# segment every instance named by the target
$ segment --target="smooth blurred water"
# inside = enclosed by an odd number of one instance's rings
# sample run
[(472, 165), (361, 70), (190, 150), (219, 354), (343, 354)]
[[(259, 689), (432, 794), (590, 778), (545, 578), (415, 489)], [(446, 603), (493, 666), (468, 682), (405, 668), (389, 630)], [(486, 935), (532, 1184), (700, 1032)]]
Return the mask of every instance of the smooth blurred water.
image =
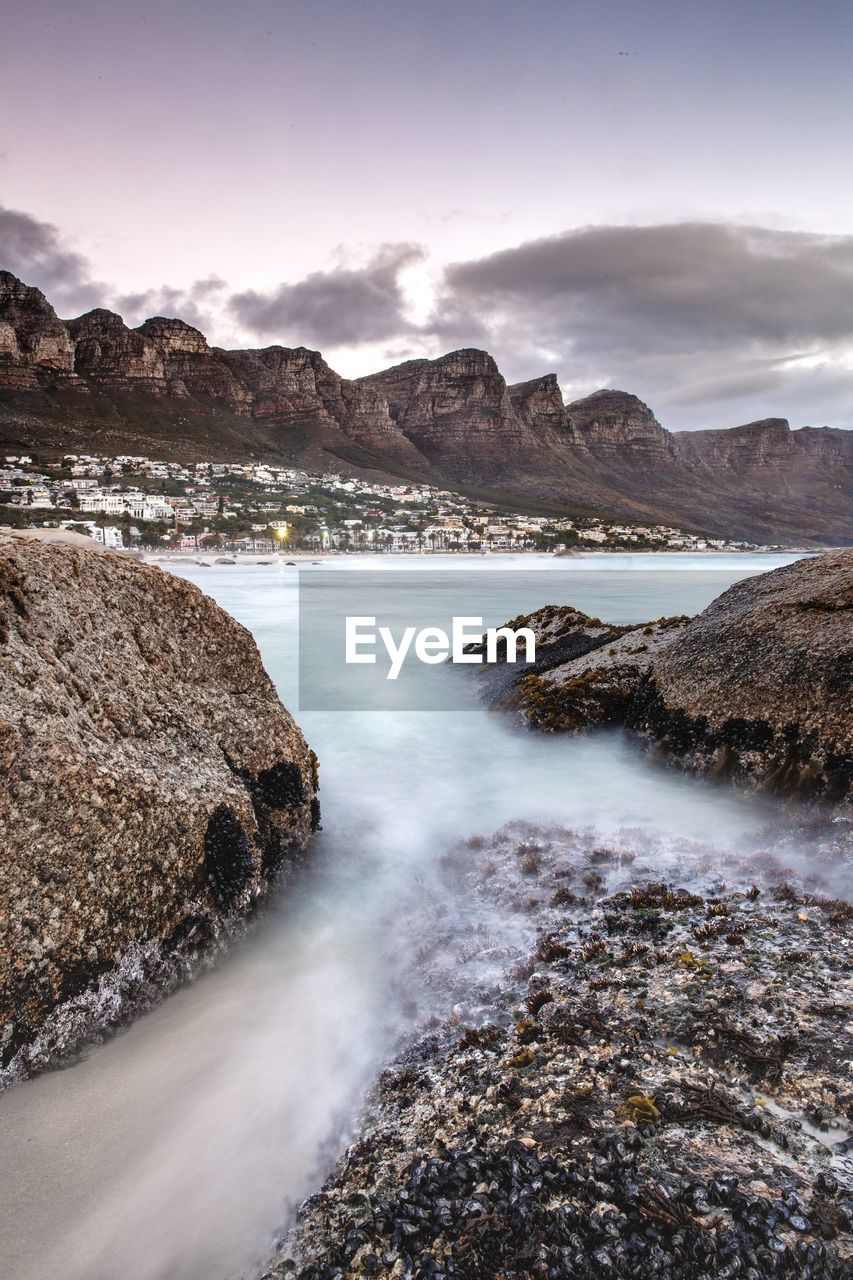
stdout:
[[(320, 759), (323, 825), (309, 864), (286, 895), (276, 899), (247, 937), (207, 973), (78, 1064), (19, 1086), (0, 1098), (4, 1154), (0, 1186), (0, 1275), (16, 1280), (226, 1280), (253, 1273), (298, 1202), (318, 1184), (341, 1142), (363, 1090), (407, 1023), (435, 996), (418, 989), (412, 1006), (400, 997), (399, 985), (422, 939), (412, 925), (425, 894), (451, 927), (472, 928), (436, 871), (447, 848), (469, 834), (489, 834), (511, 818), (561, 822), (606, 833), (642, 827), (647, 845), (664, 860), (667, 838), (712, 839), (716, 845), (747, 850), (769, 816), (768, 804), (655, 768), (617, 733), (576, 739), (527, 734), (475, 704), (474, 691), (458, 674), (460, 707), (454, 712), (310, 712), (298, 717)], [(429, 567), (453, 573), (494, 568), (523, 572), (528, 597), (531, 574), (558, 566), (566, 581), (563, 597), (538, 600), (495, 600), (501, 619), (543, 603), (568, 603), (616, 623), (699, 610), (735, 580), (795, 559), (789, 556), (590, 555), (557, 560), (542, 556), (348, 558), (326, 564), (329, 572)], [(197, 583), (252, 631), (286, 705), (296, 709), (296, 569), (276, 564), (172, 568)], [(511, 943), (525, 924), (510, 916), (488, 926)]]

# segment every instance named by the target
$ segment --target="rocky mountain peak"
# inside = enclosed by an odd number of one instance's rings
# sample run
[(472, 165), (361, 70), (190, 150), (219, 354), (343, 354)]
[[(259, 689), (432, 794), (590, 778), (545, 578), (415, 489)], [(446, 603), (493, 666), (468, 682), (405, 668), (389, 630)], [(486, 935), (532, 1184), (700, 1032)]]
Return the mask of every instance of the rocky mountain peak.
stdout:
[(672, 438), (661, 426), (650, 408), (635, 395), (616, 389), (605, 388), (596, 391), (566, 406), (567, 420), (591, 453), (600, 456), (611, 455), (627, 447), (647, 456), (668, 457), (674, 453)]
[(781, 462), (800, 451), (800, 445), (785, 418), (767, 418), (724, 430), (713, 430), (677, 433), (676, 440), (679, 454), (686, 460), (707, 462), (710, 458), (725, 468), (742, 473), (744, 468), (761, 467)]
[(359, 380), (382, 389), (388, 397), (393, 412), (419, 395), (426, 394), (447, 395), (454, 402), (458, 402), (460, 396), (474, 395), (480, 399), (487, 398), (497, 401), (506, 396), (506, 384), (494, 359), (487, 352), (474, 348), (464, 348), (447, 353), (434, 359), (411, 360)]
[(126, 382), (145, 385), (154, 390), (165, 391), (165, 371), (161, 354), (150, 340), (138, 331), (129, 329), (118, 314), (103, 308), (97, 308), (67, 322), (67, 330), (74, 345), (74, 366), (77, 373), (102, 385), (119, 388)]
[(632, 393), (612, 388), (601, 388), (569, 404), (567, 408), (576, 417), (589, 419), (596, 418), (602, 421), (632, 418), (643, 418), (649, 422), (659, 426), (651, 409), (638, 397)]
[(851, 452), (851, 433), (837, 428), (808, 426), (792, 432), (796, 444), (803, 453), (814, 459), (842, 465)]
[(74, 349), (66, 328), (40, 290), (25, 284), (10, 272), (0, 270), (0, 384), (21, 389), (34, 389), (54, 381), (67, 385), (74, 380)]
[(567, 416), (562, 394), (556, 374), (550, 373), (537, 378), (509, 386), (508, 393), (513, 407), (523, 422), (537, 429), (546, 430), (565, 431), (567, 427)]
[(303, 347), (293, 348), (275, 345), (264, 348), (219, 352), (233, 372), (255, 397), (255, 415), (267, 416), (293, 409), (303, 410), (316, 403), (320, 386), (331, 388), (336, 395), (341, 379), (329, 367), (319, 352)]
[(426, 363), (432, 366), (439, 372), (445, 372), (451, 375), (497, 377), (503, 380), (496, 362), (492, 356), (484, 350), (475, 348), (464, 348), (452, 351)]
[(28, 286), (12, 273), (7, 270), (0, 270), (0, 301), (5, 307), (14, 304), (23, 305), (33, 309), (40, 309), (55, 317), (55, 313), (42, 292), (34, 286)]
[(790, 434), (789, 420), (782, 418), (773, 417), (754, 421), (732, 429), (737, 432), (743, 434), (747, 433), (781, 437)]
[(788, 420), (783, 418), (768, 418), (749, 423), (729, 430), (726, 434), (728, 438), (729, 448), (735, 450), (744, 450), (757, 460), (764, 460), (789, 454), (795, 446)]
[(67, 321), (66, 326), (73, 333), (95, 332), (99, 331), (108, 332), (115, 332), (126, 329), (123, 319), (120, 315), (106, 308), (94, 308), (89, 311)]
[(208, 354), (210, 350), (206, 338), (199, 330), (179, 319), (157, 316), (147, 320), (135, 330), (151, 341), (162, 351), (167, 354), (183, 353), (196, 354)]
[(390, 414), (403, 434), (432, 465), (442, 468), (455, 479), (475, 468), (480, 481), (499, 475), (510, 458), (521, 455), (528, 444), (535, 448), (536, 439), (516, 414), (497, 364), (486, 351), (465, 347), (432, 360), (412, 360), (359, 381), (380, 392), (387, 402)]

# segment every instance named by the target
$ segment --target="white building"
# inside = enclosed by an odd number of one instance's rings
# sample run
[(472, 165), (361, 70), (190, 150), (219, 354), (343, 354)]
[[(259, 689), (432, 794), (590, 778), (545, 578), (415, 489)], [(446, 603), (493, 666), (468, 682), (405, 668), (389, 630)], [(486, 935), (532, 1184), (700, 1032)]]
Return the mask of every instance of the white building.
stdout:
[(146, 521), (171, 521), (174, 517), (174, 511), (171, 505), (163, 500), (155, 497), (148, 497), (141, 501), (135, 500), (130, 503), (127, 508), (132, 518)]
[(72, 524), (86, 529), (89, 536), (109, 549), (118, 550), (123, 549), (123, 540), (121, 531), (118, 527), (109, 525), (101, 527), (93, 521), (61, 521), (61, 528), (67, 528)]
[(126, 501), (123, 495), (108, 493), (99, 490), (91, 492), (80, 492), (79, 497), (80, 511), (103, 513), (109, 515), (122, 515), (126, 509)]

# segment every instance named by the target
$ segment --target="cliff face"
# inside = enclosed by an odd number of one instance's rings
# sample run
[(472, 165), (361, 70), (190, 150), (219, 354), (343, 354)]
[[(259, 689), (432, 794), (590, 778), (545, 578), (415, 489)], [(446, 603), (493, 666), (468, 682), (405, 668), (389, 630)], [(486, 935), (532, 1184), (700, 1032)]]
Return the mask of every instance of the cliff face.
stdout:
[(380, 455), (384, 460), (423, 469), (425, 460), (395, 426), (383, 397), (371, 388), (342, 378), (329, 367), (319, 352), (303, 348), (290, 349), (277, 346), (258, 350), (217, 352), (242, 389), (251, 415), (268, 423), (271, 437), (286, 446), (289, 437), (298, 432), (321, 433), (333, 449), (336, 439), (343, 446), (348, 439)]
[(787, 420), (774, 418), (754, 422), (722, 431), (716, 430), (678, 433), (675, 439), (679, 457), (687, 463), (719, 466), (726, 469), (737, 471), (743, 468), (783, 465), (802, 451), (796, 436), (791, 431)]
[(623, 459), (635, 463), (651, 464), (673, 460), (676, 451), (672, 436), (662, 428), (649, 408), (635, 396), (618, 390), (600, 390), (567, 406), (566, 414), (583, 446), (596, 458), (604, 460)]
[(804, 428), (792, 431), (786, 419), (766, 419), (725, 430), (713, 430), (675, 433), (673, 438), (678, 459), (690, 467), (702, 466), (714, 468), (740, 476), (752, 471), (786, 469), (794, 476), (824, 464), (841, 467), (848, 466), (853, 452), (853, 433), (830, 428)]
[(114, 313), (99, 309), (64, 324), (39, 291), (0, 271), (0, 444), (42, 450), (140, 452), (169, 457), (270, 457), (314, 468), (340, 467), (468, 487), (563, 510), (699, 528), (715, 536), (815, 544), (853, 541), (853, 432), (807, 428), (793, 433), (784, 419), (770, 419), (727, 430), (669, 433), (646, 404), (627, 392), (604, 389), (566, 406), (554, 374), (509, 387), (489, 354), (466, 348), (432, 360), (414, 360), (355, 381), (341, 378), (315, 350), (279, 347), (232, 351), (209, 347), (202, 333), (179, 320), (156, 316), (132, 330)]
[(549, 374), (526, 382), (509, 386), (508, 391), (515, 412), (521, 421), (534, 431), (540, 440), (558, 447), (569, 445), (576, 448), (583, 446), (583, 440), (574, 422), (569, 418), (556, 375)]
[[(0, 1063), (36, 1064), (67, 1036), (100, 982), (121, 983), (124, 970), (167, 966), (219, 928), (221, 920), (245, 910), (307, 839), (314, 820), (315, 767), (302, 735), (275, 693), (250, 635), (193, 585), (132, 560), (106, 552), (12, 536), (0, 539), (0, 884)], [(74, 998), (78, 1013), (54, 1012)]]
[(362, 384), (382, 394), (401, 433), (435, 466), (458, 480), (466, 473), (477, 483), (503, 475), (508, 459), (521, 458), (539, 447), (535, 436), (516, 414), (506, 384), (491, 356), (482, 351), (464, 348), (432, 361), (413, 361), (361, 380)]
[(232, 412), (241, 415), (250, 412), (251, 396), (222, 358), (222, 354), (211, 349), (201, 332), (179, 320), (156, 317), (146, 321), (135, 331), (154, 347), (163, 363), (169, 395), (179, 397), (200, 396), (224, 402)]
[(24, 389), (37, 388), (43, 378), (53, 385), (71, 385), (74, 381), (74, 345), (66, 326), (60, 321), (39, 289), (28, 287), (7, 271), (0, 271), (0, 385)]
[(793, 433), (797, 444), (805, 456), (818, 461), (842, 465), (850, 460), (851, 452), (851, 432), (827, 427), (818, 428), (804, 427)]
[(168, 391), (162, 354), (144, 335), (125, 326), (120, 316), (105, 309), (96, 309), (68, 323), (67, 330), (74, 347), (74, 369), (79, 376), (103, 388), (139, 390), (144, 389), (157, 394), (164, 394)]

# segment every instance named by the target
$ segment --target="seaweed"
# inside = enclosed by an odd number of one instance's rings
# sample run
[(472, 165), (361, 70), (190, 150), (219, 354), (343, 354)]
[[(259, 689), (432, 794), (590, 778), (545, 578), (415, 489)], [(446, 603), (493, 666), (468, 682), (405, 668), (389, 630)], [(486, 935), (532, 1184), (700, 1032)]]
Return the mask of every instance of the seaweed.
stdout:
[(204, 840), (205, 857), (204, 862), (206, 877), (217, 906), (221, 909), (229, 907), (245, 889), (254, 875), (255, 868), (250, 851), (249, 841), (242, 823), (233, 807), (223, 803), (216, 808), (208, 822)]

